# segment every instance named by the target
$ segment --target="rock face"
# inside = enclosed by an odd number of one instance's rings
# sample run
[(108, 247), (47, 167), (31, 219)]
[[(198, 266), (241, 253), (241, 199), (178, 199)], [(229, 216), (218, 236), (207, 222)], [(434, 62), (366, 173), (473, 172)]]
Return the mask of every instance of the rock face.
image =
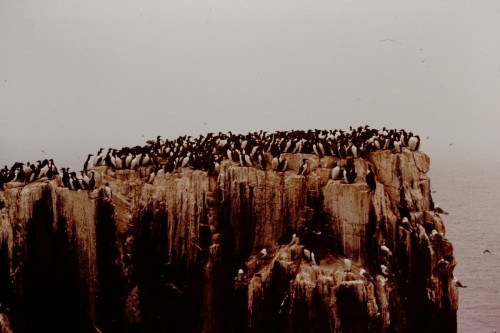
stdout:
[[(26, 185), (9, 183), (0, 196), (0, 299), (10, 310), (7, 314), (14, 332), (371, 332), (456, 332), (457, 290), (452, 280), (455, 263), (452, 245), (444, 237), (444, 224), (434, 209), (430, 192), (429, 159), (425, 154), (404, 149), (403, 154), (379, 151), (370, 154), (368, 159), (354, 159), (358, 179), (354, 184), (331, 180), (330, 175), (335, 158), (296, 154), (287, 156), (290, 170), (277, 172), (238, 166), (227, 160), (222, 163), (220, 175), (208, 177), (206, 172), (184, 168), (174, 173), (159, 173), (152, 184), (143, 182), (148, 168), (115, 171), (105, 167), (94, 168), (98, 187), (108, 181), (113, 194), (110, 201), (100, 188), (93, 191), (73, 191), (60, 187), (59, 180), (40, 181)], [(369, 163), (376, 177), (376, 189), (372, 192), (364, 180)], [(307, 175), (296, 175), (303, 158), (308, 158), (311, 170)], [(352, 261), (351, 272), (345, 271), (344, 260), (346, 256)], [(401, 223), (403, 217), (409, 217), (410, 224)], [(372, 276), (359, 274), (362, 267)], [(391, 253), (381, 250), (383, 244)]]

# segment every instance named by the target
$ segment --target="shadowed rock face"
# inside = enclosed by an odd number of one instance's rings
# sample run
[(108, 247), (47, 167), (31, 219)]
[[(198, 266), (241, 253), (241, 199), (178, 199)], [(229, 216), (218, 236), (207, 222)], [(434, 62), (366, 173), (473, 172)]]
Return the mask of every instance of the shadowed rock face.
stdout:
[[(445, 239), (429, 236), (432, 229), (445, 233), (443, 221), (434, 212), (430, 193), (429, 158), (423, 153), (405, 150), (398, 155), (385, 150), (371, 153), (368, 159), (354, 159), (358, 180), (353, 184), (330, 180), (330, 171), (335, 158), (312, 155), (287, 155), (290, 170), (282, 173), (238, 166), (229, 161), (223, 161), (219, 176), (208, 177), (206, 172), (185, 168), (172, 174), (158, 173), (152, 185), (142, 181), (149, 169), (114, 171), (104, 167), (95, 168), (97, 185), (109, 182), (113, 193), (111, 202), (101, 191), (72, 191), (59, 187), (58, 180), (41, 181), (18, 187), (12, 184), (0, 194), (0, 201), (6, 206), (0, 210), (0, 299), (10, 310), (7, 314), (15, 332), (157, 332), (431, 332), (456, 331), (457, 289), (452, 281), (455, 264), (452, 245)], [(378, 186), (372, 192), (364, 180), (368, 164), (372, 165)], [(304, 157), (309, 161), (311, 172), (305, 176), (296, 174)], [(351, 273), (344, 270), (345, 255), (353, 262)], [(373, 276), (367, 279), (360, 275), (361, 267)], [(402, 226), (401, 218), (410, 218), (411, 226)], [(385, 243), (392, 253), (388, 255), (379, 247)], [(291, 244), (292, 234), (297, 234), (299, 241)], [(389, 271), (384, 275), (379, 265), (385, 265)], [(240, 267), (245, 272), (237, 277)]]

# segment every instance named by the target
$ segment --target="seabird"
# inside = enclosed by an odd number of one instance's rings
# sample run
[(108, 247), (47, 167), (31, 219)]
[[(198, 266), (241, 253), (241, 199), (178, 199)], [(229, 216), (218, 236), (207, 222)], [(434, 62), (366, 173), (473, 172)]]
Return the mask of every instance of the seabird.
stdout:
[(304, 248), (303, 251), (304, 255), (308, 261), (311, 261), (311, 252), (309, 250)]
[(434, 213), (435, 212), (439, 214), (443, 214), (447, 215), (450, 214), (446, 211), (445, 211), (440, 207), (438, 206), (440, 205), (435, 205), (434, 209)]
[(394, 141), (394, 151), (397, 153), (402, 153), (402, 143), (399, 141)]
[(26, 175), (24, 171), (23, 164), (24, 163), (20, 163), (20, 165), (16, 170), (16, 175), (14, 181), (24, 182)]
[(40, 167), (39, 169), (40, 161), (37, 161), (38, 165), (39, 166), (35, 166), (34, 164), (29, 165), (32, 170), (31, 175), (29, 180), (30, 182), (36, 180), (40, 172)]
[(114, 151), (114, 155), (112, 156), (115, 156), (114, 160), (114, 164), (117, 169), (122, 169), (123, 165), (123, 161), (122, 156), (116, 156), (117, 151)]
[(89, 161), (91, 156), (93, 156), (93, 154), (88, 154), (88, 156), (84, 164), (83, 169), (83, 170), (86, 174), (87, 172)]
[(344, 179), (347, 183), (351, 184), (355, 182), (357, 177), (357, 174), (355, 170), (355, 166), (353, 161), (351, 160), (352, 161), (348, 162), (344, 168)]
[(334, 162), (334, 166), (331, 173), (331, 176), (333, 180), (337, 180), (339, 178), (340, 172), (340, 166), (338, 166), (336, 162)]
[[(65, 167), (61, 168), (63, 174), (61, 178), (61, 180), (63, 184), (63, 186), (69, 188), (69, 175), (68, 170), (67, 172)], [(68, 169), (69, 171), (69, 168)]]
[(31, 176), (32, 170), (30, 162), (28, 162), (27, 161), (26, 166), (24, 169), (25, 176), (25, 180), (27, 181), (29, 180)]
[(49, 179), (52, 179), (54, 176), (59, 175), (58, 169), (57, 168), (52, 158), (51, 160), (50, 158), (49, 163), (49, 171), (51, 175), (50, 175)]
[(283, 172), (287, 170), (288, 162), (287, 160), (280, 155), (279, 158), (279, 163), (277, 169), (278, 172)]
[(296, 236), (295, 232), (292, 236), (292, 239), (290, 243), (288, 244), (291, 245), (297, 245), (299, 244), (299, 240), (298, 236)]
[(91, 173), (91, 177), (89, 181), (89, 189), (92, 190), (95, 188), (95, 182), (94, 173), (93, 170)]
[(240, 268), (238, 271), (237, 276), (237, 281), (242, 281), (243, 279), (244, 273), (243, 269)]
[(266, 257), (267, 255), (267, 251), (264, 247), (259, 253), (260, 260), (261, 259), (262, 259)]
[(459, 281), (455, 276), (453, 279), (454, 284), (458, 287), (463, 288), (467, 288), (467, 286), (462, 284), (461, 281)]
[(352, 143), (351, 142), (350, 150), (352, 154), (352, 155), (354, 158), (358, 158), (358, 148)]
[(106, 155), (106, 154), (103, 153), (104, 148), (100, 148), (96, 155), (96, 158), (94, 160), (94, 166), (100, 166), (102, 161)]
[(141, 154), (137, 155), (131, 160), (130, 166), (130, 169), (135, 169), (138, 165), (139, 167), (139, 162), (140, 156)]
[(487, 249), (483, 251), (483, 254), (487, 253), (490, 254), (492, 253)]
[(401, 222), (401, 226), (405, 229), (409, 231), (413, 230), (412, 229), (411, 225), (408, 218), (407, 217), (403, 217), (402, 221)]
[(110, 183), (106, 182), (103, 191), (104, 189), (104, 193), (106, 197), (105, 199), (111, 201), (112, 199), (112, 191), (110, 187), (109, 188), (109, 184)]
[(438, 231), (434, 229), (431, 231), (431, 235), (430, 235), (433, 240), (437, 240), (439, 241), (444, 240), (444, 235), (442, 233), (436, 232)]
[(250, 155), (247, 154), (245, 150), (243, 150), (243, 158), (242, 156), (245, 166), (250, 167), (254, 166), (253, 165), (253, 161), (251, 159)]
[(207, 175), (210, 176), (219, 175), (220, 171), (220, 166), (217, 155), (213, 160), (209, 162)]
[(261, 169), (265, 171), (267, 168), (268, 163), (264, 156), (262, 152), (259, 152), (257, 155), (257, 160), (259, 163), (261, 167)]
[(376, 189), (376, 182), (375, 177), (371, 170), (371, 166), (369, 164), (368, 167), (367, 173), (365, 179), (368, 186), (370, 187), (371, 191), (375, 191)]
[(388, 267), (382, 264), (381, 266), (380, 264), (381, 271), (384, 276), (388, 277), (392, 275)]
[(411, 136), (409, 140), (408, 141), (408, 148), (412, 151), (419, 151), (420, 139), (418, 135), (416, 136)]
[(42, 164), (39, 164), (39, 170), (38, 178), (40, 179), (46, 176), (48, 171), (49, 171), (48, 161), (46, 160), (44, 160)]
[(70, 174), (71, 178), (72, 189), (77, 190), (82, 189), (82, 186), (76, 176), (76, 174), (75, 172), (71, 172)]
[(389, 248), (385, 245), (385, 240), (380, 247), (381, 251), (387, 255), (392, 256), (392, 253)]
[[(114, 149), (112, 149), (108, 154), (106, 158), (109, 161), (110, 167), (116, 168), (114, 169), (118, 168), (117, 160), (120, 160), (121, 162), (121, 159), (116, 157), (116, 150)], [(108, 157), (109, 155), (109, 159)]]
[(311, 261), (313, 265), (318, 265), (316, 261), (315, 255), (314, 252), (311, 252)]
[(273, 171), (277, 171), (279, 163), (279, 161), (278, 157), (274, 156), (271, 162), (271, 167)]
[(125, 159), (125, 168), (129, 168), (131, 164), (132, 160), (134, 156), (129, 152)]
[(309, 167), (309, 165), (307, 159), (303, 159), (303, 163), (299, 169), (299, 170), (297, 175), (306, 175), (308, 171)]
[(83, 170), (81, 172), (80, 170), (82, 181), (83, 181), (83, 185), (85, 189), (89, 189), (90, 181), (90, 179)]
[(158, 169), (154, 168), (151, 172), (148, 178), (148, 179), (147, 183), (152, 184), (158, 172)]
[(443, 258), (438, 261), (438, 265), (444, 268), (448, 267), (449, 265), (449, 261), (448, 261)]
[(373, 281), (373, 278), (365, 269), (361, 268), (360, 271), (360, 275), (365, 278), (365, 279), (369, 281)]
[(180, 167), (183, 168), (188, 166), (190, 162), (191, 158), (191, 153), (189, 152), (181, 159), (181, 163)]
[(351, 266), (352, 264), (350, 260), (346, 257), (344, 260), (345, 270), (346, 272), (350, 272), (351, 270)]

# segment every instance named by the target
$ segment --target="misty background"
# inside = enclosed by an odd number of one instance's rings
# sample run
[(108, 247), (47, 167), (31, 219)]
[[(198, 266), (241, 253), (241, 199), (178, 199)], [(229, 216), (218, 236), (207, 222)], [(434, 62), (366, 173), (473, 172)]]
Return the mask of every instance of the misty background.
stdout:
[(500, 139), (496, 133), (500, 123), (500, 19), (500, 1), (421, 1), (414, 3), (391, 1), (372, 3), (357, 1), (143, 1), (4, 1), (0, 3), (0, 164), (11, 166), (14, 162), (53, 158), (58, 166), (69, 166), (79, 171), (88, 153), (94, 153), (100, 148), (141, 145), (158, 135), (169, 138), (230, 130), (239, 134), (259, 130), (332, 129), (369, 124), (373, 128), (402, 128), (420, 134), (424, 151), (438, 164), (443, 151), (466, 151), (468, 161), (475, 154), (485, 157), (495, 151)]
[[(453, 242), (458, 262), (455, 272), (469, 287), (460, 292), (459, 331), (491, 332), (499, 328), (500, 294), (496, 280), (498, 276), (500, 223), (496, 211), (498, 205), (500, 102), (500, 1), (362, 1), (227, 0), (207, 1), (96, 1), (48, 0), (44, 1), (0, 0), (0, 166), (53, 157), (57, 166), (80, 170), (87, 155), (103, 148), (141, 145), (159, 135), (172, 140), (179, 136), (223, 132), (245, 133), (258, 130), (323, 129), (346, 129), (367, 124), (374, 128), (402, 128), (420, 135), (423, 149), (430, 156), (433, 197), (451, 212), (446, 218), (447, 236)], [(490, 249), (493, 255), (484, 257), (483, 249)]]

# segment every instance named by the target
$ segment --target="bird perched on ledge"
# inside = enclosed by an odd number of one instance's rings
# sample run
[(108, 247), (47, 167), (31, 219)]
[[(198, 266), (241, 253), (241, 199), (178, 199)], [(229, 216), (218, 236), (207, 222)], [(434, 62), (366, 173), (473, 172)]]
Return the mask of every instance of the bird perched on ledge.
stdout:
[(337, 165), (337, 162), (334, 162), (333, 167), (331, 174), (331, 176), (334, 181), (338, 179), (339, 179), (340, 173), (340, 166)]
[(440, 206), (436, 204), (434, 208), (434, 212), (438, 213), (439, 214), (443, 214), (448, 215), (449, 213), (441, 208), (442, 207), (438, 207)]
[(381, 266), (380, 264), (381, 273), (386, 277), (393, 277), (393, 275), (391, 271), (390, 271), (388, 267), (382, 264)]
[(103, 191), (105, 198), (105, 200), (111, 201), (112, 199), (112, 191), (110, 187), (109, 188), (109, 183), (106, 182), (105, 187), (104, 185)]
[(307, 159), (303, 159), (303, 163), (299, 169), (297, 176), (298, 175), (306, 175), (309, 171), (309, 165)]
[(387, 256), (392, 256), (392, 253), (389, 248), (385, 245), (385, 240), (380, 247), (380, 248), (384, 254), (389, 255)]
[(352, 263), (351, 262), (347, 257), (345, 257), (344, 262), (345, 270), (346, 272), (350, 272), (351, 270)]
[(95, 184), (94, 171), (91, 172), (91, 177), (89, 181), (89, 189), (92, 190), (95, 188)]
[(241, 269), (238, 270), (237, 277), (234, 279), (240, 282), (243, 281), (244, 276), (244, 272), (243, 269), (239, 268)]
[(368, 281), (373, 281), (373, 277), (367, 272), (366, 271), (365, 269), (361, 268), (360, 271), (360, 275), (366, 279)]
[(467, 288), (467, 286), (462, 284), (461, 281), (460, 281), (455, 277), (454, 276), (453, 281), (456, 286), (456, 287), (463, 288)]
[(370, 188), (371, 191), (375, 191), (376, 189), (376, 182), (375, 177), (371, 169), (371, 165), (368, 165), (368, 168), (367, 173), (365, 179), (367, 184)]
[[(378, 150), (387, 150), (393, 153), (400, 153), (404, 149), (419, 151), (420, 141), (419, 136), (403, 130), (382, 128), (382, 130), (373, 129), (368, 126), (361, 126), (356, 128), (350, 127), (348, 131), (342, 130), (298, 130), (267, 132), (263, 131), (250, 133), (243, 135), (230, 132), (224, 133), (201, 135), (197, 139), (190, 136), (181, 136), (174, 140), (164, 139), (148, 140), (147, 146), (124, 147), (120, 149), (108, 148), (100, 148), (91, 162), (92, 154), (88, 154), (82, 169), (85, 176), (92, 167), (106, 167), (114, 169), (125, 169), (140, 170), (140, 176), (146, 182), (150, 173), (142, 172), (141, 168), (151, 165), (170, 174), (184, 167), (204, 171), (212, 175), (218, 175), (217, 171), (226, 159), (247, 167), (257, 167), (266, 172), (268, 162), (276, 172), (286, 172), (288, 163), (283, 154), (313, 154), (320, 157), (327, 156), (335, 160), (331, 175), (333, 180), (344, 179), (347, 184), (354, 184), (357, 179), (356, 168), (353, 161), (359, 158), (367, 160), (370, 154)], [(17, 163), (10, 170), (6, 167), (1, 171), (0, 186), (14, 180), (28, 182), (40, 179), (46, 176), (50, 179), (59, 172), (52, 161), (45, 160), (37, 165), (28, 163), (24, 169)], [(298, 171), (298, 175), (308, 175), (311, 171), (311, 160), (304, 159)], [(372, 191), (376, 189), (375, 175), (372, 168), (368, 170), (366, 182)], [(442, 212), (436, 207), (436, 213), (447, 214)], [(69, 188), (75, 187), (69, 183)], [(345, 159), (345, 162), (337, 159)], [(68, 174), (68, 168), (64, 168)]]
[(290, 243), (289, 242), (290, 247), (292, 245), (298, 245), (299, 243), (299, 239), (297, 235), (295, 234), (293, 234), (292, 237), (292, 239)]

